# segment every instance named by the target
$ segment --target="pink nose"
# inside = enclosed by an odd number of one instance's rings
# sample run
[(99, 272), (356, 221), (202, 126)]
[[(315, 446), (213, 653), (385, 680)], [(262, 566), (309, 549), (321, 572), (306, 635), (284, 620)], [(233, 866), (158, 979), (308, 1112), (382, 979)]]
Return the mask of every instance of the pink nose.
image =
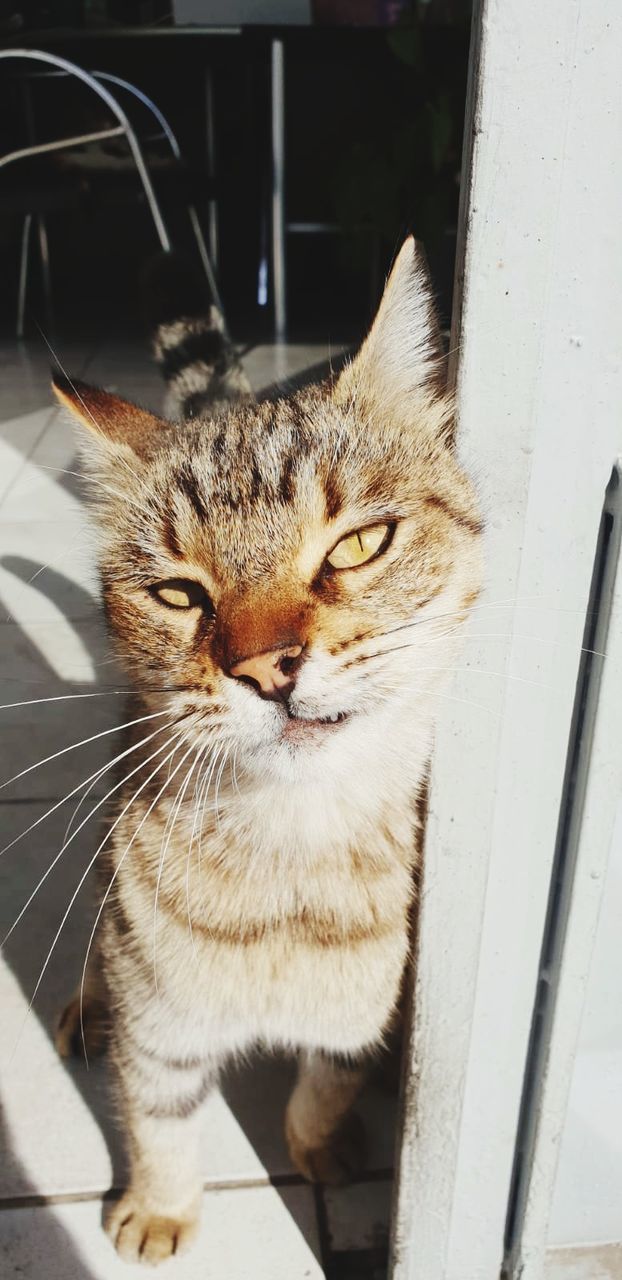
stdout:
[(293, 672), (297, 669), (297, 661), (302, 653), (302, 645), (292, 645), (290, 646), (261, 653), (238, 662), (230, 668), (230, 674), (235, 677), (244, 677), (253, 681), (264, 696), (270, 698), (285, 698), (294, 686)]

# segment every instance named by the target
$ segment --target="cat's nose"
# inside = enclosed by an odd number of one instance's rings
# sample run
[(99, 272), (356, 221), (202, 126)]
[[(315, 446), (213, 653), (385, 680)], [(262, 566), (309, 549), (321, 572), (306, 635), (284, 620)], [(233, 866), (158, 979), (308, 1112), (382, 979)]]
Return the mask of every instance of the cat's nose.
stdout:
[(297, 644), (260, 653), (237, 662), (228, 669), (232, 676), (250, 681), (255, 685), (259, 694), (267, 699), (286, 701), (295, 684), (295, 675), (298, 669), (303, 649), (302, 645)]

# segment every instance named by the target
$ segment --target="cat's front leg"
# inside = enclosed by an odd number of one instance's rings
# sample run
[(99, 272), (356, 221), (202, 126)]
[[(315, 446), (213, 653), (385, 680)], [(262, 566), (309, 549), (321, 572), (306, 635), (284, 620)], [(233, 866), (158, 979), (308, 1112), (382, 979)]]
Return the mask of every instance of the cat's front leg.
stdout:
[(366, 1154), (365, 1132), (359, 1116), (351, 1109), (364, 1083), (367, 1073), (365, 1061), (356, 1062), (342, 1056), (325, 1052), (313, 1052), (301, 1055), (297, 1082), (288, 1104), (285, 1119), (286, 1138), (291, 1159), (300, 1172), (310, 1181), (334, 1185), (343, 1184), (356, 1175), (364, 1166)]
[(116, 1027), (112, 1047), (119, 1074), (130, 1161), (130, 1186), (107, 1217), (106, 1228), (120, 1255), (127, 1261), (142, 1261), (155, 1264), (183, 1251), (192, 1243), (199, 1226), (202, 1186), (200, 1166), (200, 1141), (203, 1105), (218, 1077), (214, 1063), (206, 1060), (176, 1058), (140, 1042), (139, 1034), (121, 1037)]

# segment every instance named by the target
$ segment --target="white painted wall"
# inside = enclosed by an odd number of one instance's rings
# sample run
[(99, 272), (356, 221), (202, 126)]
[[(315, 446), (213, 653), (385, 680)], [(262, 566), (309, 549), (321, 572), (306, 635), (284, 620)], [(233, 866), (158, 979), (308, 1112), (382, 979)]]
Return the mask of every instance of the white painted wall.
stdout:
[[(622, 5), (616, 0), (480, 0), (475, 19), (475, 73), (467, 118), (467, 162), (463, 183), (464, 291), (456, 317), (458, 426), (462, 454), (478, 480), (487, 522), (487, 590), (474, 618), (465, 658), (439, 720), (428, 819), (412, 1036), (405, 1085), (405, 1118), (393, 1235), (392, 1280), (499, 1280), (516, 1135), (586, 607), (605, 488), (622, 446), (622, 146)], [(622, 780), (622, 589), (619, 584), (593, 744), (593, 762), (579, 838), (576, 886), (568, 922), (568, 938), (537, 1117), (536, 1142), (522, 1233), (510, 1265), (512, 1280), (542, 1280), (551, 1196), (606, 860)], [(487, 667), (509, 675), (485, 693), (477, 672)], [(524, 635), (539, 635), (548, 616), (547, 641), (531, 654)], [(486, 700), (488, 714), (477, 714), (472, 704)]]
[(612, 842), (587, 992), (577, 1056), (573, 1070), (568, 1110), (563, 1133), (549, 1232), (549, 1245), (622, 1242), (622, 803), (621, 799)]

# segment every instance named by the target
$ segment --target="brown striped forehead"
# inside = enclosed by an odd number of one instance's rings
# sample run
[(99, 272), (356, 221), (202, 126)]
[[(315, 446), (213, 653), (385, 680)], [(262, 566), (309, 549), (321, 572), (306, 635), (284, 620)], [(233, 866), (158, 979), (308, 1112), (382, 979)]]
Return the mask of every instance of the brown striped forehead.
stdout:
[(341, 416), (326, 399), (307, 393), (305, 397), (294, 397), (289, 400), (250, 406), (243, 413), (238, 409), (224, 416), (216, 423), (204, 424), (184, 446), (184, 462), (190, 465), (200, 487), (208, 487), (212, 501), (225, 510), (243, 506), (248, 514), (258, 502), (276, 507), (295, 502), (301, 479), (307, 481), (312, 473), (322, 482), (327, 507), (332, 515), (336, 514), (343, 496), (336, 493), (335, 466), (344, 456), (348, 443)]
[(205, 558), (226, 564), (229, 572), (261, 575), (282, 563), (283, 555), (296, 555), (308, 530), (324, 528), (339, 515), (347, 501), (348, 484), (343, 467), (347, 445), (338, 416), (331, 422), (325, 408), (320, 423), (312, 400), (305, 405), (292, 401), (270, 405), (261, 405), (224, 416), (220, 421), (202, 424), (187, 434), (182, 447), (157, 460), (154, 469), (163, 544), (173, 557), (199, 561)]
[[(431, 495), (431, 512), (453, 518), (452, 500), (437, 494), (438, 454), (434, 461), (404, 433), (375, 432), (354, 422), (318, 388), (283, 402), (242, 405), (214, 420), (186, 425), (174, 446), (164, 448), (153, 463), (150, 480), (156, 492), (148, 509), (155, 514), (144, 539), (157, 558), (158, 544), (174, 561), (205, 567), (220, 588), (281, 575), (305, 563), (305, 579), (313, 577), (313, 555), (320, 565), (336, 538), (371, 520), (411, 513)], [(457, 523), (467, 526), (463, 497), (458, 490)], [(435, 538), (445, 520), (435, 519)]]
[(326, 519), (336, 519), (346, 504), (359, 495), (391, 494), (398, 476), (404, 473), (404, 442), (397, 439), (393, 457), (386, 436), (381, 440), (372, 432), (358, 433), (347, 416), (318, 390), (286, 401), (240, 406), (217, 420), (187, 427), (178, 449), (164, 451), (168, 483), (188, 500), (202, 520), (207, 512), (216, 517), (241, 509), (248, 518), (257, 506), (275, 510), (295, 504), (304, 507), (310, 481), (314, 481), (321, 491)]

